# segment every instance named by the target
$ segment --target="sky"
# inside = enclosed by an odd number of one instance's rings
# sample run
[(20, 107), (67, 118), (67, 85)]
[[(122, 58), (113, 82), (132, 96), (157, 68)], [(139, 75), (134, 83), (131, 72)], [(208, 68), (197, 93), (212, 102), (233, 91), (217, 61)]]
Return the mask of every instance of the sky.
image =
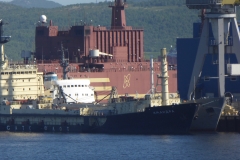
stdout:
[[(87, 3), (94, 2), (98, 1), (99, 2), (104, 0), (50, 0), (48, 1), (53, 1), (59, 3), (63, 5), (67, 5), (81, 3)], [(1, 1), (9, 2), (13, 0), (0, 0)]]

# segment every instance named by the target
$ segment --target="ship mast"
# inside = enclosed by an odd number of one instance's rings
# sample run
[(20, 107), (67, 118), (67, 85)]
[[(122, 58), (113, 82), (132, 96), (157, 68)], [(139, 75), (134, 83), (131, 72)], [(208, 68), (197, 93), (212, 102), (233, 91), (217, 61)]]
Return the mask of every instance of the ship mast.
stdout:
[(3, 68), (7, 66), (6, 61), (7, 63), (7, 60), (4, 52), (4, 48), (3, 44), (8, 43), (11, 37), (12, 36), (3, 36), (3, 25), (7, 23), (4, 23), (2, 19), (0, 21), (0, 38), (1, 36), (0, 43), (0, 53), (1, 51), (0, 55), (1, 54), (0, 58), (1, 58), (0, 62), (1, 64), (1, 68)]
[(155, 91), (154, 84), (154, 77), (153, 79), (154, 74), (153, 61), (153, 57), (151, 54), (150, 61), (150, 67), (151, 73), (150, 71), (151, 80), (150, 84), (151, 88), (151, 93), (152, 95), (155, 94), (154, 89)]
[(60, 64), (63, 69), (63, 77), (64, 81), (66, 79), (68, 79), (67, 73), (70, 71), (68, 70), (67, 69), (69, 65), (69, 59), (66, 59), (65, 56), (65, 51), (68, 52), (68, 50), (66, 49), (64, 49), (62, 42), (61, 44), (61, 48), (60, 52), (62, 53), (61, 62)]
[(162, 76), (159, 77), (163, 80), (161, 81), (162, 83), (162, 105), (169, 105), (169, 97), (168, 82), (168, 77), (169, 79), (168, 72), (167, 57), (167, 53), (166, 48), (163, 48), (161, 51), (161, 71)]
[(121, 27), (125, 27), (126, 25), (126, 19), (125, 12), (124, 8), (127, 7), (126, 2), (126, 0), (122, 1), (124, 0), (114, 0), (116, 1), (112, 3), (109, 7), (113, 8), (112, 9), (112, 15), (111, 28), (114, 29), (120, 29)]

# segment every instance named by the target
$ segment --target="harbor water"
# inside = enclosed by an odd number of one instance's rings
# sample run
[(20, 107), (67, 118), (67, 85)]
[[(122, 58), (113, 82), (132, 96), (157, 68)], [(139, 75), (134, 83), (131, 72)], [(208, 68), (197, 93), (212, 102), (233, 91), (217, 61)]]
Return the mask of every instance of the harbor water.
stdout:
[(167, 159), (165, 160), (174, 159), (178, 160), (195, 159), (218, 159), (216, 160), (225, 159), (234, 160), (239, 159), (240, 137), (240, 133), (196, 133), (188, 135), (119, 135), (97, 134), (66, 134), (44, 133), (20, 133), (0, 132), (0, 150), (1, 160), (17, 160), (21, 159), (30, 160), (40, 160), (77, 159), (122, 159), (145, 159)]

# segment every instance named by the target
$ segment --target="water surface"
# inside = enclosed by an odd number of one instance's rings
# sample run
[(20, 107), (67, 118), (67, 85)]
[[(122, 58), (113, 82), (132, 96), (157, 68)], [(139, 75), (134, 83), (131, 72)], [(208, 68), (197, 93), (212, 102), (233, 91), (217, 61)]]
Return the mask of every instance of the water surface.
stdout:
[(67, 159), (146, 159), (167, 159), (165, 160), (174, 159), (180, 160), (191, 159), (209, 159), (213, 160), (226, 159), (231, 160), (240, 159), (240, 133), (196, 133), (189, 135), (119, 135), (97, 134), (62, 134), (40, 133), (20, 133), (0, 132), (0, 151), (1, 159), (6, 160), (11, 159), (15, 160), (24, 159), (28, 160)]

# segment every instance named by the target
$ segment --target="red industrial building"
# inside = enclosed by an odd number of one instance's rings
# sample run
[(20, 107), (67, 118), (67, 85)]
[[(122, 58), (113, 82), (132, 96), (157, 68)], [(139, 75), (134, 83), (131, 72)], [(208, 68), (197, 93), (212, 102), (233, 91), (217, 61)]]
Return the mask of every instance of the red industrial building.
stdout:
[[(57, 50), (60, 48), (60, 44), (63, 43), (64, 47), (68, 49), (69, 55), (69, 60), (74, 63), (84, 63), (88, 60), (93, 63), (96, 62), (116, 61), (121, 62), (139, 62), (144, 57), (143, 52), (143, 29), (136, 29), (130, 26), (127, 26), (125, 12), (124, 8), (127, 6), (126, 3), (121, 0), (116, 0), (108, 7), (112, 7), (112, 18), (111, 27), (107, 28), (107, 27), (87, 25), (81, 25), (73, 26), (68, 30), (60, 31), (58, 27), (53, 25), (52, 21), (50, 21), (49, 26), (42, 24), (36, 27), (36, 32), (35, 41), (36, 51), (35, 55), (38, 60), (58, 60), (60, 54)], [(101, 52), (106, 53), (113, 56), (100, 56), (94, 59), (89, 56), (89, 51), (93, 49), (97, 49)]]

